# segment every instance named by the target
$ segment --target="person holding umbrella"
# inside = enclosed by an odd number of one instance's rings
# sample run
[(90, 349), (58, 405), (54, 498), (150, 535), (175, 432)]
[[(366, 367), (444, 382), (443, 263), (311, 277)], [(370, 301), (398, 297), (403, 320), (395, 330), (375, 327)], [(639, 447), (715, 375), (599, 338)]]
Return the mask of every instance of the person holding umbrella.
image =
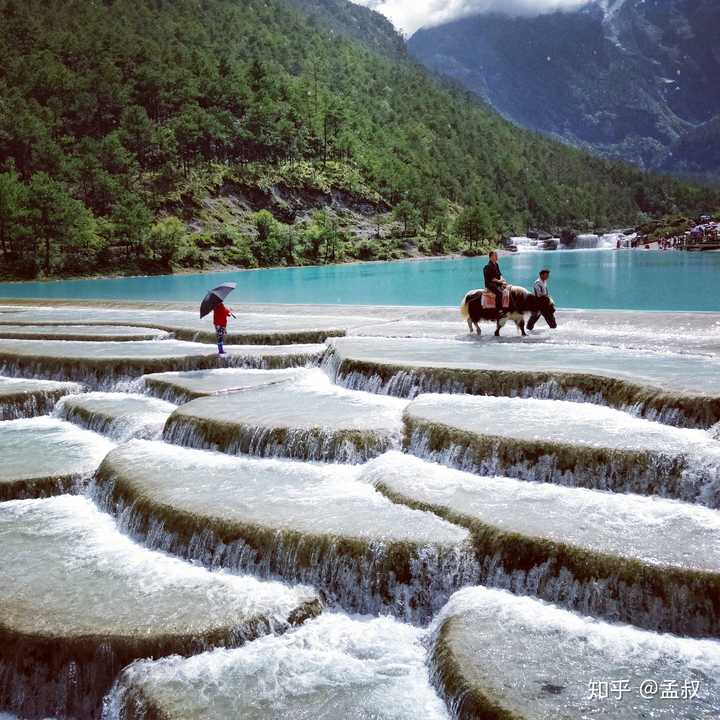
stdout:
[(213, 322), (216, 332), (218, 351), (218, 355), (224, 355), (224, 341), (227, 331), (227, 322), (229, 317), (236, 318), (231, 309), (225, 306), (224, 301), (229, 294), (235, 289), (236, 283), (225, 283), (208, 292), (201, 304), (200, 311), (200, 317), (203, 318), (212, 311), (213, 313)]

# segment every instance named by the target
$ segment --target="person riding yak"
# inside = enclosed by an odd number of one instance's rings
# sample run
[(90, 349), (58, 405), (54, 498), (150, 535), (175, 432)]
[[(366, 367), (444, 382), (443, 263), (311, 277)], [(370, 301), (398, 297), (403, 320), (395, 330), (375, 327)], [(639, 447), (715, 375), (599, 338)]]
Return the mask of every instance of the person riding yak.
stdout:
[[(489, 261), (484, 270), (485, 288), (472, 291), (466, 294), (461, 307), (461, 313), (466, 318), (470, 331), (476, 330), (481, 335), (479, 321), (496, 321), (495, 335), (499, 337), (501, 329), (509, 318), (513, 320), (524, 337), (526, 335), (524, 314), (531, 313), (544, 317), (549, 327), (555, 329), (557, 325), (555, 318), (555, 306), (549, 294), (531, 294), (523, 288), (509, 285), (502, 275), (499, 265), (497, 251), (492, 251), (489, 255)], [(534, 317), (533, 326), (538, 318)], [(505, 295), (506, 304), (502, 303)]]
[(489, 262), (484, 268), (484, 276), (485, 288), (496, 296), (496, 307), (500, 312), (502, 308), (502, 300), (503, 290), (509, 285), (502, 275), (499, 265), (497, 252), (493, 251), (489, 255)]

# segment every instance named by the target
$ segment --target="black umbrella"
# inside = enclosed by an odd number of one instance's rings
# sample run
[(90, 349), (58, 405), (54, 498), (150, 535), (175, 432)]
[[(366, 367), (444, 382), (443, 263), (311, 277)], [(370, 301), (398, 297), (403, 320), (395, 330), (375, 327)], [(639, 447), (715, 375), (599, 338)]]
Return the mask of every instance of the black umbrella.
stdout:
[(236, 287), (236, 283), (228, 282), (230, 283), (224, 283), (209, 291), (203, 300), (200, 307), (200, 317), (203, 318), (215, 309), (219, 304), (223, 302), (226, 298)]

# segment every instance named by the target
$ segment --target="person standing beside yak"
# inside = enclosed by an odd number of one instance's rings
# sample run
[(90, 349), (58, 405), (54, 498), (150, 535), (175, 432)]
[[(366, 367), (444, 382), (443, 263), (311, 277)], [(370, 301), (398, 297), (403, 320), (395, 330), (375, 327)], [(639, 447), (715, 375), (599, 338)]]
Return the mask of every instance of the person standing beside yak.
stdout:
[[(550, 270), (546, 269), (542, 269), (539, 274), (538, 279), (535, 281), (533, 289), (536, 297), (549, 297), (548, 281), (550, 274)], [(533, 330), (536, 323), (541, 316), (540, 311), (534, 311), (531, 316), (528, 322), (527, 327), (528, 330)]]

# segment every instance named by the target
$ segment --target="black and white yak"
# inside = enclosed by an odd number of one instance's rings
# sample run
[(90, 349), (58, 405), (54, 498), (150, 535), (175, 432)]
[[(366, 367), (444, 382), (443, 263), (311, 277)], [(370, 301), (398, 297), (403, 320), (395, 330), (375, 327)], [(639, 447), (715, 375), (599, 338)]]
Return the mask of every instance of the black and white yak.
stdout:
[[(526, 336), (525, 325), (525, 315), (530, 313), (537, 312), (545, 319), (551, 329), (557, 328), (554, 304), (551, 297), (538, 297), (521, 287), (511, 285), (509, 296), (509, 307), (504, 309), (500, 312), (495, 308), (483, 308), (482, 296), (486, 291), (482, 289), (474, 290), (467, 293), (460, 308), (463, 316), (467, 321), (471, 334), (475, 329), (480, 336), (481, 332), (479, 322), (483, 321), (496, 322), (495, 336), (499, 336), (501, 329), (509, 319), (513, 320), (523, 336)], [(494, 300), (494, 295), (490, 293)]]

